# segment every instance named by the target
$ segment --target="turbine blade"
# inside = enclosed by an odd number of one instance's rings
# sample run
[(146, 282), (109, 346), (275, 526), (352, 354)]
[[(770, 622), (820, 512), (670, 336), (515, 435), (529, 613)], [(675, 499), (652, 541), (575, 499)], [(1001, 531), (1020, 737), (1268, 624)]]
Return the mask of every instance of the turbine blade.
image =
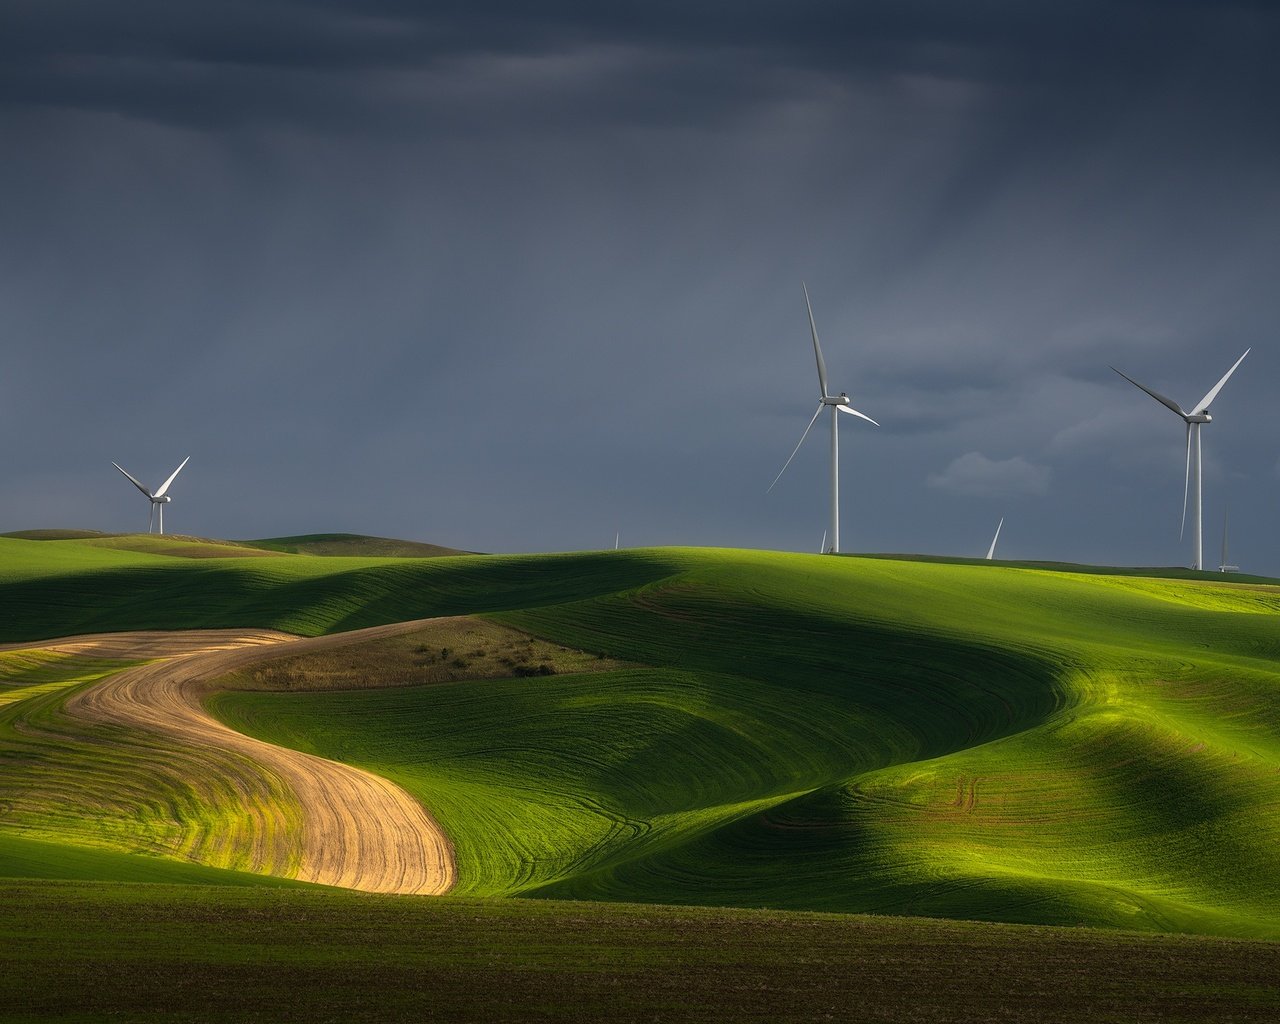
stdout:
[(821, 393), (824, 398), (828, 396), (828, 386), (826, 369), (819, 342), (809, 296), (806, 285), (802, 282), (814, 346)]
[(1182, 522), (1180, 526), (1179, 540), (1184, 537), (1187, 506), (1189, 491), (1189, 476), (1191, 453), (1191, 422), (1186, 423), (1186, 471), (1184, 481), (1184, 501), (1182, 511)]
[(1206, 411), (1224, 385), (1251, 350), (1251, 348), (1245, 351), (1221, 379), (1204, 397), (1191, 412), (1192, 415), (1197, 415)]
[(165, 493), (176, 477), (189, 460), (190, 456), (188, 456), (161, 486), (155, 493), (154, 497), (162, 497)]
[(820, 403), (818, 407), (799, 441), (766, 492), (769, 493), (785, 471), (803, 443), (815, 422), (822, 411), (824, 406)]
[(986, 557), (989, 560), (993, 559), (1001, 529), (1003, 524), (1003, 516), (1000, 520), (996, 531)]
[(116, 463), (112, 462), (112, 465), (132, 482), (137, 489), (150, 498), (152, 494), (148, 489), (129, 473)]
[(848, 406), (841, 405), (836, 407), (839, 411), (859, 417), (879, 427), (879, 423), (868, 416)]
[(1121, 371), (1112, 366), (1111, 368), (1121, 376), (1128, 381), (1180, 416), (1184, 418), (1188, 415), (1176, 402), (1141, 384), (1129, 377)]
[(824, 531), (820, 548), (819, 553), (822, 554), (826, 553), (826, 544), (827, 532), (825, 529)]

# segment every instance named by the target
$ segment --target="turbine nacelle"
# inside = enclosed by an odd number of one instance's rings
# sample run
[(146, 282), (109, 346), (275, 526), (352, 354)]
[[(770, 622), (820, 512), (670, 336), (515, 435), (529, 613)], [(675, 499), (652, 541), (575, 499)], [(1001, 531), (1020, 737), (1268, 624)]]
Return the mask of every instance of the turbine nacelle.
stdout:
[(843, 392), (837, 396), (824, 395), (820, 398), (817, 412), (821, 414), (822, 408), (831, 407), (834, 412), (843, 412), (861, 418), (874, 425), (879, 426), (877, 421), (852, 407), (848, 394)]
[(168, 495), (158, 496), (150, 496), (150, 500), (153, 504), (168, 503), (172, 501), (172, 496)]
[(1207, 423), (1212, 422), (1212, 417), (1207, 410), (1201, 413), (1192, 415), (1188, 415), (1184, 417), (1185, 421), (1189, 424), (1194, 423)]

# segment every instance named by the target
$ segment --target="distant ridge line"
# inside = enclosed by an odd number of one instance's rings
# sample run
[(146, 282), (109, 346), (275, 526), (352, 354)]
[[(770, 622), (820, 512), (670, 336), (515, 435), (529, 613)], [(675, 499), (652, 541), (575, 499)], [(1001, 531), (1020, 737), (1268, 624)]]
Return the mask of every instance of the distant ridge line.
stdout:
[(229, 554), (240, 548), (241, 554), (303, 554), (315, 556), (385, 557), (426, 558), (477, 554), (473, 552), (424, 542), (346, 533), (325, 533), (246, 540), (234, 540), (173, 534), (160, 535), (121, 533), (76, 529), (30, 529), (0, 534), (0, 538), (33, 541), (86, 541), (96, 546), (133, 547), (159, 554), (180, 553), (178, 549), (195, 544), (230, 549)]
[(475, 554), (469, 551), (424, 542), (346, 533), (321, 533), (239, 541), (235, 542), (244, 546), (290, 554), (305, 554), (325, 556), (401, 557), (439, 557)]
[(1280, 585), (1280, 578), (1233, 572), (1224, 573), (1218, 570), (1196, 570), (1182, 566), (1123, 566), (1055, 561), (1013, 560), (911, 553), (840, 552), (838, 556), (873, 559), (982, 566), (999, 566), (1071, 573), (1152, 577), (1217, 582)]

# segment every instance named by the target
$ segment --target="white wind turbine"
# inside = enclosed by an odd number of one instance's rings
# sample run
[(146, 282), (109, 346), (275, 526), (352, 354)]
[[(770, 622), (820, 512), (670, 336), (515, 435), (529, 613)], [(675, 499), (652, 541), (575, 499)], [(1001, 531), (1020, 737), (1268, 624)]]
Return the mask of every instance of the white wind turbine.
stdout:
[(1184, 536), (1193, 451), (1194, 457), (1196, 487), (1192, 521), (1194, 562), (1192, 568), (1203, 570), (1202, 543), (1202, 469), (1201, 426), (1212, 421), (1209, 407), (1227, 381), (1252, 349), (1248, 349), (1191, 411), (1184, 410), (1174, 401), (1139, 383), (1114, 367), (1115, 372), (1181, 417), (1186, 424), (1186, 472), (1184, 482), (1184, 498), (1180, 538)]
[(1239, 571), (1239, 566), (1229, 564), (1228, 549), (1228, 528), (1229, 512), (1224, 510), (1224, 518), (1222, 548), (1222, 560), (1218, 570), (1223, 573)]
[(831, 553), (839, 553), (839, 432), (837, 411), (859, 417), (879, 427), (879, 424), (868, 416), (852, 408), (847, 393), (841, 392), (837, 397), (829, 394), (826, 369), (819, 342), (807, 288), (802, 281), (815, 353), (820, 389), (820, 395), (818, 407), (800, 440), (768, 490), (772, 490), (800, 448), (825, 406), (831, 408), (831, 525), (830, 529)]
[(1003, 516), (999, 522), (998, 526), (986, 556), (986, 560), (993, 560), (998, 540), (1003, 523)]
[(176, 477), (189, 460), (189, 455), (154, 493), (149, 491), (146, 487), (119, 465), (112, 461), (112, 465), (130, 480), (143, 494), (149, 498), (149, 526), (148, 533), (152, 532), (157, 506), (159, 510), (159, 534), (163, 535), (164, 531), (163, 514), (163, 506), (173, 499), (166, 493)]

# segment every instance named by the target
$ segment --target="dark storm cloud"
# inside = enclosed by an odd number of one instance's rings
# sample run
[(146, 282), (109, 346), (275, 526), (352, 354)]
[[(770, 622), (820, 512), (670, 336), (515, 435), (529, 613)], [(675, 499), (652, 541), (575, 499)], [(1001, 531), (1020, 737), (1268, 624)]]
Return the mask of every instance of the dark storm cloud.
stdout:
[(825, 442), (812, 438), (770, 496), (763, 493), (810, 415), (815, 385), (799, 280), (808, 280), (833, 379), (884, 427), (849, 426), (844, 444), (846, 536), (855, 548), (982, 553), (1001, 514), (1010, 555), (1175, 562), (1183, 466), (1179, 424), (1107, 368), (1109, 362), (1183, 401), (1194, 401), (1249, 344), (1256, 352), (1230, 385), (1206, 439), (1209, 510), (1231, 489), (1233, 528), (1256, 568), (1280, 569), (1280, 551), (1265, 550), (1280, 436), (1267, 399), (1280, 381), (1269, 347), (1280, 309), (1273, 278), (1280, 256), (1280, 150), (1275, 129), (1280, 15), (1271, 4), (1153, 3), (420, 4), (388, 2), (0, 3), (0, 336), (8, 347), (0, 389), (0, 428), (25, 440), (9, 449), (0, 503), (3, 526), (136, 527), (139, 509), (108, 459), (157, 481), (191, 453), (168, 523), (202, 534), (241, 536), (337, 529), (405, 535), (476, 549), (538, 549), (668, 541), (815, 548), (825, 523)]
[(1236, 93), (1243, 109), (1213, 111), (1214, 118), (1248, 117), (1250, 107), (1264, 104), (1277, 75), (1270, 53), (1279, 15), (1267, 5), (1203, 3), (860, 3), (743, 3), (730, 6), (671, 3), (444, 4), (331, 2), (43, 3), (9, 3), (0, 40), (0, 95), (8, 104), (111, 111), (197, 127), (273, 122), (358, 127), (445, 123), (465, 132), (469, 115), (535, 117), (541, 125), (594, 116), (677, 121), (734, 114), (752, 106), (834, 88), (859, 87), (917, 76), (990, 89), (994, 101), (1031, 105), (1018, 130), (1078, 128), (1101, 113), (1095, 104), (1162, 92), (1169, 103), (1209, 105), (1223, 90)]

